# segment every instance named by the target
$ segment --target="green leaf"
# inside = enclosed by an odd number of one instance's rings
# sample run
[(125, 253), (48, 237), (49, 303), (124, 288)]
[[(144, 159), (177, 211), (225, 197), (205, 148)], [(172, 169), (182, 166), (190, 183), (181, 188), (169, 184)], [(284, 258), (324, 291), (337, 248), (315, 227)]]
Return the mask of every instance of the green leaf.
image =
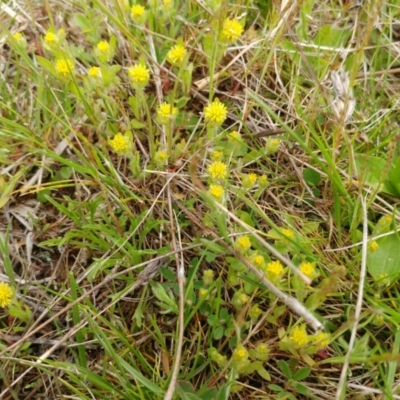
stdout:
[(383, 174), (385, 167), (386, 163), (383, 159), (376, 157), (368, 155), (362, 154), (355, 154), (355, 161), (357, 173), (359, 180), (368, 184), (375, 187), (381, 184), (383, 179)]
[(213, 338), (216, 340), (218, 340), (222, 338), (224, 332), (224, 328), (222, 326), (218, 326), (215, 330), (213, 334)]
[(307, 367), (303, 367), (305, 368), (302, 368), (295, 373), (292, 380), (299, 381), (303, 380), (308, 377), (311, 371), (311, 368)]
[(137, 129), (138, 130), (144, 128), (146, 125), (145, 124), (141, 122), (136, 119), (132, 119), (131, 122), (131, 126), (133, 129)]
[(263, 379), (267, 381), (271, 381), (271, 377), (268, 371), (263, 367), (259, 367), (257, 370), (257, 372)]
[(400, 239), (397, 234), (393, 234), (377, 240), (379, 247), (376, 251), (368, 254), (367, 261), (367, 267), (369, 272), (375, 280), (379, 280), (385, 277), (392, 283), (400, 274), (400, 257), (398, 257), (398, 250), (400, 246)]
[(305, 385), (297, 383), (294, 386), (297, 392), (301, 394), (305, 395), (307, 394), (309, 390), (308, 389)]
[(90, 32), (93, 28), (93, 27), (90, 21), (85, 15), (78, 13), (76, 14), (74, 14), (73, 19), (74, 22), (82, 31), (84, 33)]
[(284, 360), (280, 360), (278, 363), (279, 366), (282, 372), (287, 379), (291, 379), (292, 378), (292, 374), (289, 366)]
[(305, 182), (309, 185), (317, 186), (320, 182), (321, 180), (321, 176), (318, 172), (313, 169), (309, 168), (306, 168), (303, 173), (303, 178)]
[(55, 68), (54, 63), (42, 57), (38, 56), (36, 56), (36, 59), (43, 69), (55, 76), (57, 75), (56, 69)]
[(283, 388), (279, 386), (274, 384), (272, 384), (268, 385), (268, 387), (269, 389), (274, 391), (277, 392), (282, 392), (283, 390)]

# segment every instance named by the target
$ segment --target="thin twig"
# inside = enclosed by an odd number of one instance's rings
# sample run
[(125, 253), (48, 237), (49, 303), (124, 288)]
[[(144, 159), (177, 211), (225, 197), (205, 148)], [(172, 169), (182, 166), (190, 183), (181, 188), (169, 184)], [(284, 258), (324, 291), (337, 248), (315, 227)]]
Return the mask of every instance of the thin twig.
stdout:
[(336, 395), (336, 400), (341, 400), (343, 395), (344, 395), (343, 391), (346, 386), (347, 374), (349, 366), (351, 354), (355, 343), (361, 310), (363, 302), (363, 297), (364, 287), (366, 272), (366, 265), (368, 241), (368, 224), (366, 203), (364, 198), (360, 197), (361, 201), (363, 216), (363, 241), (361, 257), (361, 268), (360, 273), (358, 295), (355, 312), (354, 321), (347, 353), (345, 359), (341, 373), (341, 374)]
[[(184, 271), (183, 258), (181, 254), (176, 253), (176, 257), (177, 273), (179, 289), (179, 325), (178, 340), (175, 353), (173, 369), (170, 382), (166, 393), (163, 400), (172, 400), (175, 389), (179, 370), (182, 351), (184, 332), (184, 285), (185, 275)], [(168, 188), (168, 204), (170, 217), (171, 231), (171, 236), (174, 250), (178, 250), (174, 229), (175, 224), (179, 228), (179, 224), (176, 220), (174, 224), (174, 218), (175, 214), (172, 207), (172, 199), (170, 186)], [(181, 248), (181, 241), (179, 236), (179, 248)], [(178, 228), (178, 235), (180, 233)]]

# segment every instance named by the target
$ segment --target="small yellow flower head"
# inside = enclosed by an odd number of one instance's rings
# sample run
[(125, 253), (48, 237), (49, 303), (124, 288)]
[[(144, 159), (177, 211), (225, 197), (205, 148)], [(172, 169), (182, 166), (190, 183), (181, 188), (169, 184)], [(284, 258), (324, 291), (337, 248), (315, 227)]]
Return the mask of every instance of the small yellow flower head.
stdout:
[(44, 39), (47, 43), (52, 44), (56, 43), (57, 39), (56, 35), (52, 32), (47, 32), (44, 38)]
[(265, 265), (265, 261), (263, 256), (261, 255), (254, 255), (256, 256), (252, 257), (252, 263), (258, 268), (262, 270), (263, 269)]
[(8, 283), (2, 282), (0, 282), (0, 307), (4, 308), (10, 305), (14, 295), (14, 291), (13, 290)]
[(204, 109), (204, 113), (206, 122), (215, 126), (221, 126), (226, 119), (227, 117), (227, 111), (228, 113), (226, 106), (222, 103), (220, 102), (218, 98), (216, 98), (213, 102), (207, 105)]
[(241, 290), (238, 290), (234, 295), (232, 299), (232, 304), (235, 308), (240, 309), (246, 304), (248, 303), (250, 299), (248, 295)]
[(96, 45), (97, 49), (100, 53), (105, 54), (109, 51), (110, 47), (109, 43), (106, 41), (101, 41)]
[(214, 161), (214, 162), (210, 164), (208, 168), (208, 172), (212, 179), (222, 180), (226, 179), (226, 178), (228, 174), (228, 170), (227, 165), (219, 161)]
[(166, 125), (170, 124), (176, 117), (178, 113), (178, 109), (169, 104), (165, 102), (161, 104), (160, 104), (157, 111), (157, 115), (158, 119), (161, 124)]
[(289, 337), (289, 339), (293, 344), (295, 347), (300, 348), (305, 346), (309, 341), (309, 337), (306, 331), (306, 330), (305, 326), (296, 326), (292, 331)]
[(215, 199), (220, 200), (221, 200), (225, 192), (224, 188), (220, 185), (210, 185), (209, 191), (210, 193)]
[(222, 32), (222, 39), (226, 42), (233, 42), (237, 40), (242, 34), (244, 29), (243, 27), (238, 20), (234, 20), (230, 19), (227, 18), (224, 22)]
[(130, 14), (133, 21), (135, 23), (139, 25), (143, 24), (145, 21), (146, 15), (146, 11), (144, 7), (140, 5), (134, 5), (131, 7), (131, 11)]
[(20, 32), (15, 32), (17, 33), (12, 34), (13, 39), (16, 41), (18, 46), (21, 47), (26, 47), (26, 39), (24, 35)]
[(64, 29), (60, 29), (55, 33), (54, 31), (50, 30), (47, 31), (44, 37), (44, 47), (48, 50), (54, 50), (61, 45), (65, 38), (65, 33)]
[(309, 262), (302, 262), (299, 268), (302, 273), (308, 277), (313, 279), (315, 277), (316, 273), (315, 269), (313, 264)]
[(263, 343), (261, 343), (257, 345), (256, 350), (257, 356), (260, 357), (264, 358), (266, 355), (267, 357), (270, 352), (270, 350), (267, 344)]
[(187, 50), (181, 45), (174, 45), (168, 52), (166, 58), (169, 63), (176, 66), (177, 65), (181, 64), (184, 60), (187, 53)]
[(330, 336), (328, 333), (322, 332), (320, 332), (314, 336), (315, 342), (315, 346), (319, 348), (324, 348), (328, 346), (330, 342)]
[(226, 355), (217, 354), (214, 361), (216, 362), (218, 366), (222, 368), (223, 367), (227, 364), (227, 359)]
[(163, 0), (162, 4), (162, 8), (163, 12), (167, 14), (173, 10), (173, 7), (174, 5), (172, 0)]
[(265, 145), (266, 153), (268, 154), (272, 154), (276, 153), (279, 149), (280, 141), (279, 139), (269, 138), (268, 138)]
[(161, 166), (166, 165), (168, 161), (168, 155), (166, 151), (164, 150), (158, 150), (155, 154), (155, 161), (156, 165)]
[(375, 241), (371, 241), (373, 242), (369, 242), (368, 249), (370, 253), (376, 252), (379, 248), (379, 244)]
[(13, 37), (16, 41), (20, 41), (23, 37), (23, 35), (19, 32), (17, 32), (12, 35)]
[(247, 252), (251, 247), (251, 242), (249, 236), (245, 235), (240, 237), (236, 240), (234, 247), (235, 247), (239, 252), (243, 254)]
[(248, 359), (249, 354), (248, 353), (248, 352), (244, 347), (242, 344), (238, 344), (236, 348), (233, 352), (232, 356), (232, 360), (237, 362), (242, 361)]
[(144, 87), (148, 84), (150, 77), (150, 72), (145, 65), (139, 64), (138, 64), (133, 67), (128, 68), (128, 75), (132, 82), (140, 87)]
[(205, 298), (207, 296), (207, 292), (208, 292), (206, 288), (200, 288), (199, 291), (199, 298)]
[(294, 232), (290, 229), (283, 228), (282, 230), (281, 228), (281, 232), (284, 236), (285, 237), (289, 239), (293, 239), (294, 237)]
[(273, 261), (269, 263), (268, 263), (266, 267), (266, 274), (268, 278), (272, 280), (276, 280), (280, 278), (282, 275), (284, 271), (284, 269), (280, 261)]
[(242, 142), (241, 134), (240, 133), (236, 131), (231, 131), (233, 132), (228, 133), (227, 138), (228, 138), (228, 142), (231, 143), (237, 144), (238, 142)]
[(203, 281), (204, 285), (208, 286), (209, 285), (214, 282), (214, 271), (210, 269), (208, 269), (203, 272)]
[(210, 156), (211, 160), (214, 161), (222, 161), (223, 157), (223, 155), (224, 155), (222, 151), (213, 151)]
[(255, 304), (249, 309), (248, 313), (249, 317), (253, 320), (257, 320), (261, 314), (262, 312), (258, 305), (256, 304)]
[(245, 175), (242, 177), (242, 183), (244, 188), (249, 189), (256, 183), (257, 179), (257, 175), (254, 173), (250, 173)]
[(129, 150), (131, 147), (130, 141), (128, 137), (121, 134), (122, 133), (117, 133), (112, 140), (109, 141), (109, 143), (114, 152), (118, 154), (126, 154)]
[(101, 77), (101, 71), (99, 67), (94, 66), (90, 68), (87, 73), (89, 77), (95, 78), (96, 77)]
[(58, 74), (59, 75), (64, 78), (70, 77), (75, 68), (74, 63), (69, 59), (60, 59), (56, 61), (56, 63), (55, 67)]
[(266, 188), (268, 184), (268, 179), (266, 175), (264, 174), (258, 177), (258, 183), (261, 189), (262, 188)]

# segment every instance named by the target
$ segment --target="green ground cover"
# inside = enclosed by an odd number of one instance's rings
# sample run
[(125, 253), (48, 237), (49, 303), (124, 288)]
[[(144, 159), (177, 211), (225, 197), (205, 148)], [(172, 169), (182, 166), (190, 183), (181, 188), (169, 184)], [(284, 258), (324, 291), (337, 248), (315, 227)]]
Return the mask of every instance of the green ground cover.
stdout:
[(126, 0), (0, 2), (0, 253), (0, 398), (9, 399), (361, 399), (400, 399), (399, 378), (399, 235), (400, 163), (399, 150), (400, 1), (369, 1), (181, 1), (173, 0), (133, 2)]

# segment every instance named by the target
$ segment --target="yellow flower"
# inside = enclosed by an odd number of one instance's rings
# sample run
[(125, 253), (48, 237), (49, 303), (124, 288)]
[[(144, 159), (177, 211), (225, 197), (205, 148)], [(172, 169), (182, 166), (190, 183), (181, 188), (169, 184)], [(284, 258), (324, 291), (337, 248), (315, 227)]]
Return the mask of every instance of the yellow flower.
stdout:
[(249, 250), (251, 246), (251, 242), (249, 236), (245, 235), (238, 238), (235, 243), (235, 247), (240, 253), (244, 253), (248, 251)]
[(290, 341), (297, 347), (302, 347), (306, 345), (309, 341), (309, 339), (305, 326), (296, 326), (292, 331), (289, 337)]
[(265, 188), (266, 187), (268, 183), (268, 179), (266, 175), (264, 174), (258, 177), (258, 183), (261, 188)]
[(146, 11), (144, 7), (140, 5), (133, 5), (131, 8), (130, 14), (133, 21), (137, 24), (142, 24), (145, 22), (146, 12), (145, 14)]
[(10, 285), (4, 282), (0, 282), (0, 307), (4, 308), (10, 305), (13, 297), (14, 296), (14, 292)]
[(19, 32), (17, 32), (12, 35), (13, 37), (16, 41), (20, 41), (23, 37), (21, 33)]
[(262, 355), (267, 355), (269, 352), (270, 351), (268, 345), (264, 343), (261, 343), (257, 346), (256, 350), (257, 354)]
[(368, 250), (372, 253), (378, 250), (379, 248), (379, 244), (375, 241), (371, 241), (373, 242), (370, 242), (368, 246)]
[(93, 77), (97, 77), (101, 76), (101, 71), (99, 67), (96, 67), (95, 66), (91, 67), (88, 71), (88, 76)]
[(248, 358), (248, 352), (244, 347), (242, 344), (238, 344), (235, 350), (233, 351), (232, 358), (235, 361), (240, 361), (244, 360)]
[(207, 289), (203, 288), (200, 288), (199, 291), (199, 297), (202, 298), (206, 297), (207, 295)]
[(281, 232), (286, 238), (293, 239), (294, 237), (294, 232), (290, 229), (283, 228), (282, 230), (281, 228)]
[(225, 191), (221, 185), (210, 185), (209, 191), (212, 196), (218, 200), (220, 200), (223, 196)]
[(113, 150), (117, 153), (125, 153), (129, 150), (130, 146), (130, 143), (129, 138), (121, 134), (122, 133), (117, 133), (112, 140), (108, 141)]
[(139, 64), (138, 64), (133, 67), (128, 68), (128, 74), (131, 80), (136, 84), (137, 84), (142, 87), (146, 86), (149, 80), (150, 76), (150, 72), (145, 65)]
[(187, 50), (181, 45), (175, 45), (168, 52), (166, 57), (169, 63), (173, 65), (177, 65), (183, 62), (184, 59), (187, 52)]
[(260, 316), (262, 312), (258, 305), (256, 304), (249, 309), (249, 310), (248, 314), (251, 319), (256, 320)]
[(210, 285), (214, 280), (214, 271), (210, 269), (206, 269), (208, 270), (203, 271), (203, 281), (204, 285)]
[(279, 139), (268, 138), (265, 145), (266, 153), (268, 154), (272, 154), (276, 153), (279, 149), (280, 141)]
[(222, 31), (222, 35), (223, 39), (227, 41), (232, 42), (236, 41), (242, 34), (244, 29), (243, 27), (238, 20), (234, 20), (230, 19), (227, 18), (224, 22)]
[(227, 165), (219, 161), (214, 161), (213, 163), (209, 165), (208, 170), (208, 172), (213, 179), (219, 179), (223, 180), (227, 177), (228, 173)]
[(261, 269), (263, 268), (264, 264), (265, 261), (263, 256), (259, 255), (257, 255), (253, 257), (252, 261), (255, 266)]
[(155, 154), (155, 162), (158, 166), (162, 166), (166, 164), (168, 160), (168, 155), (166, 151), (164, 150), (158, 150)]
[(227, 109), (225, 105), (219, 101), (218, 97), (211, 103), (207, 105), (204, 109), (204, 113), (206, 122), (212, 124), (216, 126), (220, 126), (226, 120), (227, 116)]
[(311, 278), (315, 276), (315, 269), (313, 265), (309, 262), (303, 262), (300, 266), (299, 268), (302, 273), (308, 277)]
[(47, 32), (44, 38), (44, 39), (47, 43), (52, 44), (56, 42), (57, 40), (57, 39), (56, 35), (52, 32)]
[(244, 188), (249, 189), (254, 185), (257, 179), (257, 175), (254, 173), (250, 173), (248, 174), (243, 176), (242, 180), (243, 186)]
[(226, 136), (228, 136), (228, 140), (230, 143), (234, 143), (241, 142), (241, 137), (240, 133), (236, 131), (232, 131)]
[(99, 51), (100, 52), (104, 54), (108, 52), (110, 48), (110, 46), (108, 42), (106, 41), (101, 41), (97, 44), (97, 48)]
[(269, 263), (268, 263), (266, 267), (266, 272), (273, 277), (277, 277), (281, 275), (283, 272), (283, 267), (280, 261), (273, 261)]
[(47, 31), (44, 37), (44, 44), (46, 49), (49, 50), (53, 50), (63, 42), (65, 38), (65, 33), (64, 29), (59, 29), (56, 34), (54, 31), (50, 30)]
[(56, 61), (56, 65), (55, 67), (57, 72), (60, 76), (65, 77), (70, 76), (74, 69), (75, 68), (73, 62), (69, 59), (60, 59)]
[(315, 340), (316, 341), (315, 346), (319, 348), (324, 348), (328, 346), (330, 342), (330, 336), (328, 333), (322, 332), (320, 332), (314, 336)]
[(157, 116), (160, 123), (165, 125), (170, 123), (170, 122), (174, 120), (178, 113), (178, 109), (169, 104), (165, 102), (161, 104), (160, 104), (157, 111)]
[(221, 151), (213, 151), (210, 156), (211, 160), (216, 161), (221, 161), (223, 158), (223, 152)]

